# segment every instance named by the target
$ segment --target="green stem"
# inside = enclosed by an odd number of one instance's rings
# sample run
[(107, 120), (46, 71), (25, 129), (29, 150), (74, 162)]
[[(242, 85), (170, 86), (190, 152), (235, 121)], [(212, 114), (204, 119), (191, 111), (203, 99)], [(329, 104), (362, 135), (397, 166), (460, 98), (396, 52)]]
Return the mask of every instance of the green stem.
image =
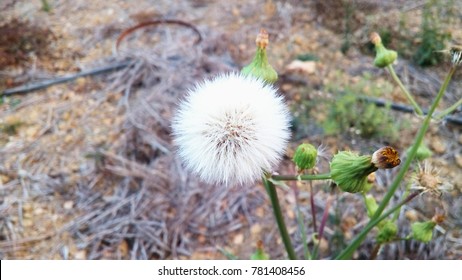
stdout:
[[(409, 153), (407, 158), (394, 181), (386, 194), (372, 218), (366, 226), (358, 235), (337, 257), (337, 259), (350, 259), (353, 253), (360, 245), (365, 238), (368, 232), (379, 222), (380, 216), (399, 186), (410, 166), (425, 135), (425, 134), (429, 127), (431, 120), (431, 118), (437, 107), (456, 69), (455, 67), (452, 67), (449, 72), (432, 105), (415, 139), (415, 141)], [(386, 213), (393, 213), (389, 211)]]
[(263, 178), (263, 182), (270, 199), (276, 220), (280, 233), (282, 239), (286, 249), (289, 259), (294, 260), (296, 259), (296, 255), (290, 239), (290, 237), (285, 224), (278, 198), (275, 186), (269, 181), (265, 178)]
[(455, 110), (460, 106), (462, 105), (462, 99), (460, 99), (460, 100), (445, 110), (437, 114), (436, 114), (435, 118), (438, 119), (442, 119), (449, 114)]
[(422, 116), (423, 115), (423, 111), (413, 98), (409, 91), (406, 89), (397, 75), (392, 65), (391, 64), (387, 66), (387, 68), (390, 73), (392, 77), (406, 96), (408, 100), (412, 105), (417, 113)]
[(285, 181), (304, 180), (324, 180), (331, 179), (331, 177), (330, 173), (326, 173), (328, 174), (318, 174), (298, 175), (273, 175), (270, 177), (274, 180)]
[(407, 203), (417, 196), (420, 192), (414, 192), (404, 199), (399, 203), (396, 205), (379, 217), (375, 219), (370, 221), (365, 227), (355, 238), (349, 246), (339, 254), (336, 258), (338, 260), (344, 260), (350, 258), (356, 247), (350, 252), (351, 251), (346, 249), (350, 248), (352, 244), (361, 244), (364, 239), (369, 231), (371, 230), (378, 224), (383, 220), (387, 218), (387, 217), (405, 204)]

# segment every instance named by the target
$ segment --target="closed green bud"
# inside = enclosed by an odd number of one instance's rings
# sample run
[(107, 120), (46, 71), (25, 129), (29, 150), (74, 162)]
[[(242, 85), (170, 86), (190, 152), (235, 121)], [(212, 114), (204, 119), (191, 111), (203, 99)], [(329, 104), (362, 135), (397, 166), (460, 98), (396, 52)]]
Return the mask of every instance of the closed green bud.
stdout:
[(378, 169), (371, 161), (372, 156), (360, 156), (354, 153), (347, 151), (341, 151), (334, 156), (330, 165), (332, 179), (343, 191), (352, 193), (363, 192), (367, 187), (367, 176)]
[(251, 260), (269, 260), (269, 255), (264, 252), (263, 247), (263, 243), (260, 239), (257, 243), (257, 247), (255, 253), (251, 255)]
[(278, 75), (274, 68), (269, 64), (266, 51), (266, 47), (269, 41), (268, 38), (268, 33), (262, 29), (257, 37), (256, 41), (257, 47), (256, 55), (255, 56), (250, 64), (242, 68), (241, 73), (245, 75), (250, 75), (264, 80), (269, 83), (274, 83), (278, 80)]
[(416, 222), (411, 225), (411, 238), (422, 242), (427, 243), (432, 240), (433, 230), (437, 223), (431, 220), (430, 221), (424, 222)]
[(312, 145), (308, 143), (303, 143), (297, 147), (296, 151), (293, 158), (293, 161), (296, 165), (299, 171), (303, 171), (304, 170), (313, 168), (315, 166), (317, 157), (317, 149)]
[(380, 244), (387, 243), (394, 240), (396, 237), (398, 230), (398, 229), (397, 225), (393, 222), (389, 220), (386, 221), (386, 222), (381, 225), (378, 233), (376, 241)]
[(367, 211), (367, 216), (371, 218), (375, 213), (378, 207), (378, 205), (375, 199), (372, 195), (367, 195), (363, 198), (365, 199), (365, 204)]
[(371, 35), (371, 40), (375, 47), (376, 52), (376, 56), (374, 60), (374, 65), (380, 68), (383, 68), (387, 66), (392, 64), (397, 58), (397, 56), (398, 56), (396, 51), (386, 49), (383, 45), (380, 37), (377, 33), (373, 32)]
[(378, 45), (380, 46), (376, 46), (376, 56), (374, 60), (374, 64), (376, 67), (383, 68), (387, 66), (392, 64), (397, 58), (397, 52), (395, 51), (386, 49), (383, 45)]
[[(424, 143), (421, 143), (418, 148), (415, 157), (416, 160), (422, 161), (432, 156), (433, 153), (432, 152)], [(406, 152), (408, 155), (410, 151), (412, 147), (411, 147), (406, 151)]]

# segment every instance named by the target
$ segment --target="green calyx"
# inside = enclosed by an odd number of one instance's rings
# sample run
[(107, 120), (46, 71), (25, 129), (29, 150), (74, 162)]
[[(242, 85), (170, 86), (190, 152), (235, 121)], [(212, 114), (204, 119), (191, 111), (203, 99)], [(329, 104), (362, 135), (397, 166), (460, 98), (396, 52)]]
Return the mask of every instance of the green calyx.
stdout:
[(422, 242), (427, 243), (432, 240), (433, 230), (436, 225), (436, 222), (429, 220), (431, 221), (423, 222), (416, 222), (411, 225), (411, 238)]
[(257, 47), (257, 51), (255, 56), (250, 64), (242, 68), (241, 73), (245, 75), (250, 75), (264, 80), (269, 83), (273, 83), (277, 81), (278, 77), (278, 74), (268, 62), (266, 51), (267, 50), (263, 48)]
[(397, 58), (397, 52), (392, 50), (389, 50), (384, 47), (382, 43), (375, 44), (376, 56), (374, 60), (374, 65), (377, 67), (382, 68), (387, 67), (387, 66), (392, 64)]
[(293, 158), (293, 161), (296, 165), (299, 171), (301, 171), (313, 168), (315, 166), (317, 157), (317, 149), (312, 145), (308, 143), (303, 143), (297, 147), (296, 151)]
[(330, 165), (332, 179), (339, 187), (343, 191), (351, 193), (363, 192), (367, 187), (367, 176), (378, 169), (371, 162), (371, 156), (360, 156), (354, 153), (346, 151), (341, 151), (334, 156)]
[(381, 224), (380, 228), (379, 226), (379, 231), (376, 239), (377, 243), (382, 244), (387, 243), (393, 241), (396, 237), (398, 230), (398, 228), (396, 224), (390, 220), (387, 220), (385, 223)]
[(268, 33), (262, 29), (258, 35), (256, 41), (257, 46), (257, 50), (252, 62), (248, 65), (242, 68), (241, 73), (246, 76), (250, 75), (263, 80), (271, 84), (276, 82), (278, 78), (278, 74), (270, 64), (269, 64), (266, 51), (266, 47), (269, 41), (268, 38)]

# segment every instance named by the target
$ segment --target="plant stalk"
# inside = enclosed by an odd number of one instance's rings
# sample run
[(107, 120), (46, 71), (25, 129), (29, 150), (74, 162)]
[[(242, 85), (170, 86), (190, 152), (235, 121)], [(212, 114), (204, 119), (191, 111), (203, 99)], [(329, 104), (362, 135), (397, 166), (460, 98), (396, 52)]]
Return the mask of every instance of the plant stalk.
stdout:
[(462, 106), (462, 99), (459, 99), (457, 102), (443, 111), (439, 113), (435, 116), (435, 118), (440, 119), (442, 119), (449, 114), (455, 110), (460, 106)]
[(275, 217), (280, 233), (283, 242), (288, 255), (289, 259), (294, 260), (296, 259), (296, 255), (292, 244), (290, 238), (287, 228), (285, 224), (276, 190), (274, 184), (269, 181), (265, 178), (263, 178), (263, 182), (270, 199)]
[(397, 75), (392, 65), (391, 64), (387, 66), (387, 68), (390, 73), (392, 77), (406, 96), (409, 102), (411, 103), (418, 115), (422, 116), (423, 114), (423, 112), (419, 105), (416, 102), (410, 93), (405, 87)]
[(325, 173), (327, 174), (317, 174), (297, 175), (272, 175), (271, 177), (273, 180), (286, 181), (303, 180), (301, 181), (314, 180), (324, 180), (331, 179), (331, 177), (330, 173)]

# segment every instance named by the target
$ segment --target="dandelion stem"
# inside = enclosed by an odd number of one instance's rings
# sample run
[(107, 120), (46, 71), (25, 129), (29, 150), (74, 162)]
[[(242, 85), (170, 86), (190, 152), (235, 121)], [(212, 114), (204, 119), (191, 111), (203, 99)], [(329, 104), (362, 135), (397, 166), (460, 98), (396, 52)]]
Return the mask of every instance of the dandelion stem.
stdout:
[(449, 114), (455, 110), (460, 106), (462, 105), (462, 98), (461, 98), (454, 104), (448, 108), (441, 112), (437, 114), (436, 114), (435, 118), (438, 119), (442, 119)]
[(391, 64), (387, 66), (387, 68), (390, 73), (392, 77), (395, 81), (406, 96), (408, 100), (412, 105), (417, 113), (422, 116), (423, 115), (423, 111), (413, 98), (409, 91), (406, 89), (397, 75), (392, 65)]
[(365, 227), (356, 237), (335, 259), (346, 259), (350, 258), (354, 252), (360, 245), (372, 228), (387, 216), (410, 200), (416, 196), (416, 193), (410, 194), (403, 202), (405, 203), (400, 203), (385, 214), (380, 216), (398, 188), (410, 166), (417, 152), (418, 148), (422, 142), (426, 132), (428, 130), (432, 116), (444, 94), (449, 83), (456, 69), (453, 65), (450, 70), (445, 79), (445, 80), (433, 102), (427, 116), (426, 116), (422, 125), (418, 132), (413, 145), (409, 153), (407, 158), (394, 181), (371, 219)]
[(330, 173), (325, 173), (327, 174), (318, 174), (298, 175), (272, 175), (271, 177), (273, 180), (286, 181), (300, 180), (304, 181), (311, 180), (324, 180), (331, 179), (331, 177)]
[(274, 184), (269, 181), (265, 178), (263, 178), (263, 182), (267, 192), (270, 198), (273, 210), (276, 220), (280, 233), (282, 239), (286, 249), (289, 259), (294, 260), (296, 259), (296, 255), (292, 244), (290, 238), (287, 228), (285, 224), (276, 190)]

